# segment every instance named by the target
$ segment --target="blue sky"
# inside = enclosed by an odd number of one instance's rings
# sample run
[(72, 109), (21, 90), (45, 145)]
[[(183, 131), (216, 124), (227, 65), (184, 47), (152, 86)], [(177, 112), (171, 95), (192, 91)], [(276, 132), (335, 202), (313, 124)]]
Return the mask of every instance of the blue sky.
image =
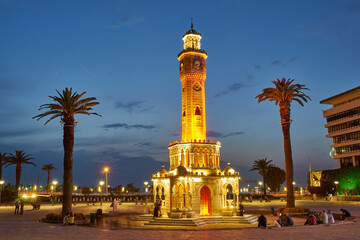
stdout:
[[(322, 111), (329, 106), (320, 105), (318, 101), (359, 86), (360, 64), (360, 3), (356, 1), (235, 1), (92, 1), (0, 0), (0, 152), (12, 152), (23, 150), (33, 156), (38, 167), (23, 166), (22, 183), (34, 183), (38, 175), (41, 183), (45, 184), (46, 175), (41, 166), (52, 162), (57, 168), (51, 175), (61, 182), (63, 157), (62, 144), (62, 129), (58, 119), (44, 126), (44, 121), (36, 121), (31, 118), (40, 113), (37, 108), (42, 104), (51, 102), (47, 95), (55, 95), (57, 91), (69, 86), (79, 92), (87, 91), (86, 97), (95, 96), (101, 104), (93, 109), (103, 116), (78, 116), (75, 137), (74, 160), (74, 185), (95, 185), (102, 178), (100, 169), (105, 165), (110, 166), (109, 182), (112, 186), (133, 182), (138, 186), (159, 169), (163, 163), (169, 168), (167, 143), (180, 139), (181, 127), (181, 101), (177, 54), (182, 50), (182, 36), (190, 27), (190, 18), (194, 17), (194, 28), (202, 34), (202, 48), (208, 52), (206, 85), (207, 123), (208, 131), (212, 131), (212, 139), (222, 141), (221, 161), (230, 163), (238, 169), (243, 179), (260, 179), (259, 175), (247, 172), (254, 160), (261, 158), (272, 159), (277, 166), (284, 167), (282, 135), (278, 107), (269, 102), (258, 104), (255, 98), (264, 88), (271, 87), (270, 81), (283, 77), (290, 78), (308, 87), (312, 101), (303, 107), (293, 103), (291, 131), (296, 181), (304, 185), (309, 156), (314, 169), (329, 169), (337, 167), (337, 162), (329, 157), (331, 140), (325, 138), (326, 132)], [(8, 182), (15, 183), (15, 167), (3, 168), (3, 178)]]

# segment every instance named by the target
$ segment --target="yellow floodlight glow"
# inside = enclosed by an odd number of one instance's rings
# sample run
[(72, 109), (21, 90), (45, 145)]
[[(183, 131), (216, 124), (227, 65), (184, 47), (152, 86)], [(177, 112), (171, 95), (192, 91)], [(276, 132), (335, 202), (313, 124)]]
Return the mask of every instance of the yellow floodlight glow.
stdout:
[(193, 181), (196, 182), (200, 182), (201, 180), (201, 178), (193, 178)]
[(37, 196), (34, 194), (32, 194), (31, 197), (34, 198)]
[(25, 194), (21, 197), (23, 198), (27, 198), (28, 197), (27, 194)]
[(104, 169), (104, 173), (105, 171), (107, 173), (109, 170), (108, 166), (107, 168), (106, 166)]
[(184, 177), (179, 177), (179, 180), (184, 180)]
[(233, 169), (229, 169), (229, 171), (227, 171), (231, 174), (234, 174), (235, 172), (235, 170)]

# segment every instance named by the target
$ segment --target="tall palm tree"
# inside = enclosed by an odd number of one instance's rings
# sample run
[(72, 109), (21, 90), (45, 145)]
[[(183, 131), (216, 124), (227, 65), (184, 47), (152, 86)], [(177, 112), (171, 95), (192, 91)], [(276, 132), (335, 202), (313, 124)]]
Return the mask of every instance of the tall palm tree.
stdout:
[(2, 166), (5, 165), (8, 159), (9, 158), (7, 153), (1, 153), (0, 151), (0, 181), (2, 178)]
[(63, 136), (64, 158), (63, 190), (63, 200), (62, 213), (71, 212), (72, 210), (72, 180), (73, 158), (74, 136), (74, 127), (76, 123), (74, 118), (75, 114), (83, 114), (90, 115), (92, 114), (100, 116), (99, 114), (91, 112), (93, 106), (98, 105), (100, 102), (93, 102), (97, 99), (94, 97), (81, 99), (86, 92), (79, 94), (76, 92), (72, 92), (72, 88), (66, 88), (61, 93), (56, 90), (59, 96), (48, 96), (56, 103), (44, 104), (40, 106), (39, 110), (43, 110), (46, 109), (47, 111), (34, 117), (38, 120), (49, 115), (50, 117), (45, 123), (45, 125), (52, 120), (60, 116), (63, 127)]
[(298, 102), (303, 107), (305, 102), (312, 99), (304, 93), (303, 90), (310, 90), (304, 86), (306, 85), (296, 84), (292, 84), (294, 80), (282, 78), (282, 80), (276, 79), (278, 80), (272, 82), (275, 86), (275, 88), (265, 88), (262, 93), (257, 96), (258, 102), (259, 103), (266, 100), (273, 101), (280, 107), (280, 115), (281, 119), (280, 123), (282, 127), (284, 142), (284, 148), (286, 171), (287, 197), (287, 208), (295, 208), (295, 203), (293, 187), (293, 165), (291, 145), (290, 136), (290, 125), (292, 121), (290, 118), (291, 106), (291, 102), (294, 101)]
[(254, 161), (253, 167), (248, 171), (258, 171), (258, 172), (263, 178), (264, 190), (264, 194), (266, 197), (266, 186), (265, 177), (267, 173), (270, 168), (274, 167), (276, 166), (270, 163), (274, 160), (267, 160), (267, 158), (263, 158), (265, 159), (259, 159)]
[(57, 169), (53, 166), (53, 165), (51, 162), (50, 164), (44, 165), (43, 164), (42, 170), (48, 171), (47, 172), (48, 174), (47, 179), (47, 183), (46, 188), (47, 192), (49, 191), (49, 187), (50, 175), (50, 171)]
[(36, 164), (30, 161), (34, 159), (30, 154), (26, 155), (24, 151), (20, 150), (20, 151), (17, 150), (14, 155), (10, 153), (9, 156), (9, 157), (5, 165), (5, 167), (8, 167), (10, 165), (16, 165), (16, 190), (18, 190), (20, 183), (21, 174), (22, 168), (21, 164), (30, 164), (34, 166), (36, 166)]

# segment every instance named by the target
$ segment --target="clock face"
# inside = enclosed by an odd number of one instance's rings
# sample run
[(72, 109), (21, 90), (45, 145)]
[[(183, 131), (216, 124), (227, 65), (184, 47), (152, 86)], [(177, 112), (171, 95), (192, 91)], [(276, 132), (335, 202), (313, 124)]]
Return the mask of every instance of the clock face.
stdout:
[(194, 63), (195, 67), (199, 68), (201, 66), (201, 62), (198, 60), (197, 59)]
[(193, 85), (193, 89), (196, 91), (200, 91), (201, 89), (201, 85), (197, 80)]

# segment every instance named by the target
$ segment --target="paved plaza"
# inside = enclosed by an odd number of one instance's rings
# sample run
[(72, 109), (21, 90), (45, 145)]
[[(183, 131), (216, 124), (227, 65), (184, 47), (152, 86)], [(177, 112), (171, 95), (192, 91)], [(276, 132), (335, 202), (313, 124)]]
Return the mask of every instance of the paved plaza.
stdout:
[[(0, 240), (25, 239), (107, 239), (219, 239), (304, 239), (308, 238), (315, 239), (358, 239), (360, 235), (360, 222), (347, 221), (333, 225), (325, 225), (303, 226), (304, 219), (294, 218), (295, 226), (284, 228), (259, 229), (254, 226), (248, 227), (239, 227), (225, 224), (211, 225), (206, 225), (195, 229), (183, 228), (146, 227), (138, 224), (132, 225), (130, 229), (128, 225), (122, 225), (115, 227), (63, 226), (60, 224), (55, 224), (43, 223), (38, 221), (49, 212), (61, 212), (61, 204), (57, 204), (53, 206), (49, 204), (43, 204), (40, 210), (31, 210), (31, 206), (26, 205), (24, 215), (13, 215), (14, 206), (0, 206)], [(319, 211), (323, 209), (339, 212), (339, 208), (343, 207), (351, 212), (353, 216), (360, 217), (360, 202), (329, 202), (321, 201), (317, 202), (307, 201), (296, 201), (297, 206), (306, 206), (315, 211)], [(271, 206), (284, 206), (285, 202), (275, 201), (268, 203), (262, 203), (256, 202), (244, 204), (245, 210), (252, 211), (269, 211)], [(102, 205), (94, 205), (79, 204), (74, 207), (74, 212), (81, 212), (87, 214), (94, 212), (101, 207), (105, 213), (111, 210), (108, 202)], [(130, 214), (134, 212), (140, 213), (145, 210), (143, 206), (127, 203), (120, 206), (119, 210)], [(271, 227), (274, 226), (273, 222), (276, 217), (267, 214), (268, 221)]]

